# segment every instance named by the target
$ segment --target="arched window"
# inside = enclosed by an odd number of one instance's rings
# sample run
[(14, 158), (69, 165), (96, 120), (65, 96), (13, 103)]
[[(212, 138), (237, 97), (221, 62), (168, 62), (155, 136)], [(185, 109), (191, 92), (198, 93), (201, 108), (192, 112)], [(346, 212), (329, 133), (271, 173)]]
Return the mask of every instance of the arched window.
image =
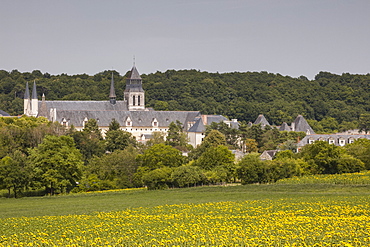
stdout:
[(133, 106), (135, 106), (135, 95), (133, 95)]
[(140, 94), (138, 97), (138, 105), (140, 106), (141, 105), (140, 102)]

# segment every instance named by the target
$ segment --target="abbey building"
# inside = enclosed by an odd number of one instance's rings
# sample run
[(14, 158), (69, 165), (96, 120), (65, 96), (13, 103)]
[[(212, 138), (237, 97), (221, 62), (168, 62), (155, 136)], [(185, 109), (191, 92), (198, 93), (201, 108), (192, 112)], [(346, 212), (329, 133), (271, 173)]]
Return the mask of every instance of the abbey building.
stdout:
[(32, 116), (36, 117), (41, 116), (45, 117), (50, 121), (57, 121), (67, 127), (72, 125), (78, 130), (82, 130), (89, 119), (93, 119), (97, 120), (99, 127), (102, 131), (103, 135), (108, 129), (109, 125), (113, 119), (119, 122), (121, 129), (129, 132), (139, 141), (144, 141), (151, 138), (153, 132), (167, 132), (169, 124), (178, 120), (183, 124), (183, 129), (187, 134), (189, 139), (189, 143), (195, 147), (200, 144), (204, 136), (205, 126), (214, 122), (219, 122), (223, 121), (232, 127), (237, 127), (237, 120), (230, 121), (225, 117), (218, 115), (203, 115), (198, 111), (156, 111), (149, 108), (145, 108), (145, 93), (142, 87), (142, 79), (136, 67), (134, 65), (128, 78), (126, 80), (126, 86), (123, 100), (117, 100), (115, 90), (113, 76), (111, 82), (109, 96), (109, 100), (105, 101), (47, 101), (45, 95), (41, 95), (43, 100), (39, 101), (37, 96), (36, 83), (34, 82), (31, 95), (29, 91), (29, 86), (27, 82), (24, 98), (24, 114), (28, 116)]

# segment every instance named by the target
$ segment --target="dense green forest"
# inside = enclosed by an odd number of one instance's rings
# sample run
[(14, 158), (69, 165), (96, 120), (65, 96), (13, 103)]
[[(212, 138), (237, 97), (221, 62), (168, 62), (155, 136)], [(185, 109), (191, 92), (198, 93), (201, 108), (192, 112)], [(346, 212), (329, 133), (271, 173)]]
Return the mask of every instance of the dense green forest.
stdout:
[[(346, 73), (341, 75), (337, 75), (327, 72), (319, 72), (312, 81), (303, 76), (297, 78), (264, 72), (211, 73), (194, 70), (167, 71), (148, 74), (143, 74), (143, 87), (146, 92), (146, 107), (152, 107), (157, 110), (195, 110), (200, 111), (204, 114), (219, 114), (245, 122), (254, 121), (259, 114), (263, 114), (271, 124), (279, 125), (283, 122), (292, 122), (299, 113), (311, 122), (315, 130), (322, 128), (316, 124), (324, 120), (324, 125), (331, 126), (332, 131), (338, 130), (343, 126), (349, 126), (358, 120), (360, 115), (370, 111), (370, 74), (364, 75), (354, 75)], [(9, 72), (0, 69), (0, 109), (14, 115), (19, 115), (23, 113), (23, 97), (26, 82), (36, 81), (39, 99), (44, 92), (47, 100), (108, 100), (108, 95), (112, 71), (105, 71), (92, 76), (86, 74), (76, 75), (69, 75), (65, 74), (53, 75), (36, 70), (22, 73), (16, 70)], [(126, 74), (122, 76), (117, 72), (113, 70), (117, 99), (122, 101)]]

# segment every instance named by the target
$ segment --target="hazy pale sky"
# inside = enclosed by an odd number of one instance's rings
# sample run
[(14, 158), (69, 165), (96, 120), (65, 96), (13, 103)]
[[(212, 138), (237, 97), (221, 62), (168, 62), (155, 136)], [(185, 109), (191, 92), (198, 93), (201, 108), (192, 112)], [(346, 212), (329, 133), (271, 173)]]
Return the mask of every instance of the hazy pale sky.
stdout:
[(347, 72), (363, 74), (370, 73), (370, 1), (366, 0), (212, 0), (70, 0), (57, 1), (47, 0), (19, 1), (15, 0), (0, 0), (0, 68), (9, 71), (16, 69), (22, 72), (38, 70), (52, 74), (79, 74), (86, 73), (92, 75), (105, 70), (114, 69), (123, 74), (132, 67), (134, 55), (139, 72), (147, 74), (170, 69), (193, 69), (210, 72), (257, 71), (265, 71), (296, 77), (303, 75), (312, 78), (320, 71), (327, 71), (338, 74)]

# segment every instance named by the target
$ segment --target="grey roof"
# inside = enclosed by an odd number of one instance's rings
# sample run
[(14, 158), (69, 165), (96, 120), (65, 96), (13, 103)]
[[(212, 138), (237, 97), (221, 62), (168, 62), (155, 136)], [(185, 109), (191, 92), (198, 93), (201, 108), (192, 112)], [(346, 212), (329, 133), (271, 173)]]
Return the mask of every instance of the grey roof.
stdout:
[(291, 129), (286, 122), (282, 122), (284, 123), (280, 126), (279, 131), (291, 131)]
[(315, 133), (311, 127), (307, 122), (302, 115), (298, 115), (294, 122), (294, 131), (298, 132), (301, 131), (310, 134), (315, 134)]
[(32, 93), (32, 99), (37, 99), (37, 96), (36, 85), (35, 81), (34, 81)]
[(0, 110), (0, 116), (9, 116), (11, 115), (6, 112), (1, 110)]
[(47, 119), (48, 115), (47, 113), (48, 113), (46, 104), (45, 100), (45, 96), (43, 93), (42, 97), (42, 101), (41, 104), (39, 108), (38, 116), (46, 117)]
[(142, 79), (140, 76), (140, 75), (136, 67), (137, 66), (133, 66), (132, 70), (131, 71), (129, 79)]
[(109, 98), (116, 98), (115, 87), (114, 89), (114, 84), (113, 71), (112, 74), (110, 89), (110, 93)]
[[(116, 104), (112, 104), (108, 101), (46, 101), (47, 109), (50, 110), (50, 108), (56, 108), (58, 112), (59, 111), (123, 111), (128, 110), (126, 101), (116, 101)], [(39, 109), (41, 106), (41, 102), (39, 102)]]
[(218, 123), (229, 120), (225, 117), (221, 115), (203, 115), (204, 120), (206, 125), (209, 125), (214, 122)]
[(194, 124), (188, 131), (189, 132), (194, 132), (201, 133), (205, 132), (206, 129), (202, 120), (203, 119), (199, 117)]
[(29, 87), (28, 82), (26, 82), (26, 91), (25, 89), (24, 99), (29, 99), (30, 98)]
[(360, 134), (314, 134), (310, 135), (306, 135), (298, 144), (298, 147), (302, 147), (310, 143), (310, 141), (316, 141), (320, 140), (325, 141), (333, 140), (334, 142), (333, 144), (338, 146), (339, 144), (339, 140), (344, 140), (346, 145), (347, 144), (351, 142), (348, 141), (352, 140), (363, 139), (370, 139), (370, 135)]
[(255, 125), (260, 124), (261, 124), (261, 126), (271, 125), (269, 123), (264, 116), (264, 115), (261, 114), (261, 116), (260, 114), (254, 123)]
[[(151, 127), (154, 119), (156, 119), (158, 123), (158, 127), (167, 127), (172, 122), (180, 121), (184, 125), (184, 129), (187, 130), (187, 122), (193, 121), (195, 117), (200, 116), (200, 112), (196, 111), (128, 111), (126, 101), (117, 101), (117, 104), (112, 104), (108, 101), (45, 101), (49, 113), (51, 108), (56, 108), (57, 112), (57, 115), (55, 120), (60, 122), (64, 119), (69, 122), (69, 125), (73, 124), (76, 127), (81, 127), (85, 118), (90, 119), (96, 119), (101, 127), (109, 125), (113, 119), (117, 120), (121, 126), (125, 127), (127, 118), (131, 118), (132, 124), (130, 127)], [(39, 107), (41, 107), (42, 102), (39, 102)], [(51, 120), (51, 116), (47, 117)]]

